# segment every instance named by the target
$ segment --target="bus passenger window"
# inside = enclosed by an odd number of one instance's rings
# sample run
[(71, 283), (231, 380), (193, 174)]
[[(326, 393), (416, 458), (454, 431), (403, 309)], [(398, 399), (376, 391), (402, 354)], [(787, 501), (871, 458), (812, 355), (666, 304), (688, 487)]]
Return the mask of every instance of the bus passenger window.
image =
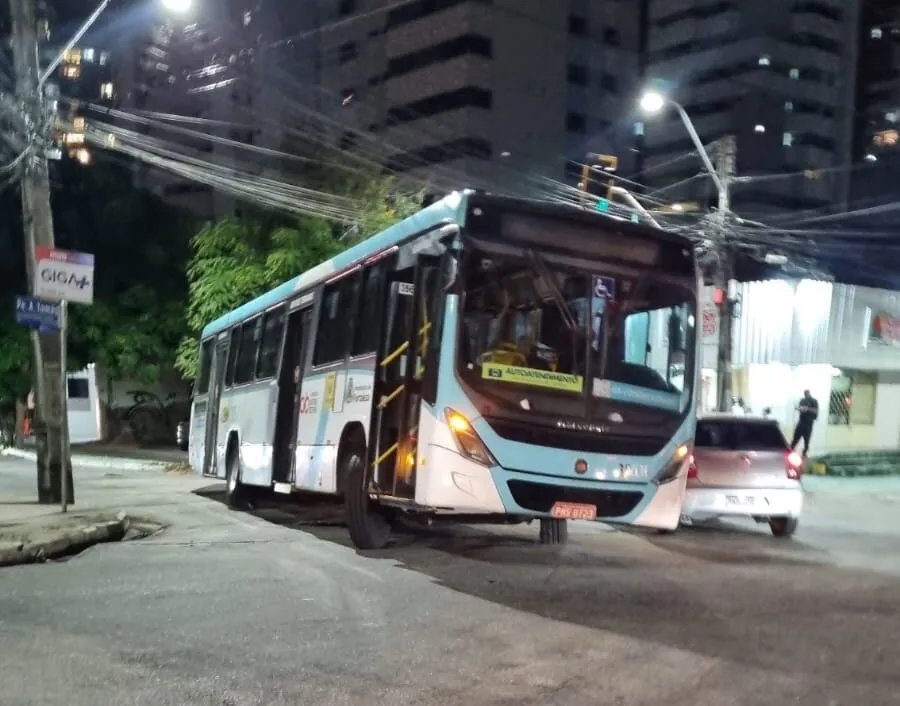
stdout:
[(257, 346), (260, 337), (261, 317), (256, 318), (244, 323), (240, 329), (240, 343), (234, 377), (235, 384), (244, 384), (252, 381), (257, 357)]
[(264, 322), (257, 369), (256, 379), (258, 380), (275, 377), (282, 342), (285, 314), (284, 306), (280, 306), (266, 314)]
[(387, 263), (383, 262), (369, 268), (365, 274), (365, 282), (356, 325), (352, 350), (352, 355), (357, 356), (375, 352), (378, 347), (378, 337), (381, 321), (381, 313), (384, 307), (384, 289), (387, 273)]
[(214, 343), (213, 339), (208, 339), (201, 344), (198, 376), (196, 384), (195, 395), (202, 395), (208, 393), (211, 372), (212, 352)]
[(350, 325), (353, 315), (353, 308), (356, 297), (356, 291), (359, 281), (359, 274), (340, 281), (324, 289), (320, 311), (313, 364), (317, 366), (342, 360), (348, 354)]
[(225, 386), (230, 388), (234, 383), (235, 373), (240, 344), (240, 327), (237, 326), (232, 329), (230, 336), (230, 340), (227, 363)]

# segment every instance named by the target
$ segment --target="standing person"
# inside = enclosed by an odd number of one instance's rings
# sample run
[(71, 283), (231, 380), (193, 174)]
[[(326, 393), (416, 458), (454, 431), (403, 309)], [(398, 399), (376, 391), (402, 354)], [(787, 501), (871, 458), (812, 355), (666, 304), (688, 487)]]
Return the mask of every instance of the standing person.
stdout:
[(817, 418), (819, 409), (818, 401), (812, 397), (808, 388), (804, 394), (797, 407), (799, 414), (799, 418), (794, 433), (791, 448), (793, 451), (802, 437), (804, 443), (803, 456), (807, 457), (813, 425)]

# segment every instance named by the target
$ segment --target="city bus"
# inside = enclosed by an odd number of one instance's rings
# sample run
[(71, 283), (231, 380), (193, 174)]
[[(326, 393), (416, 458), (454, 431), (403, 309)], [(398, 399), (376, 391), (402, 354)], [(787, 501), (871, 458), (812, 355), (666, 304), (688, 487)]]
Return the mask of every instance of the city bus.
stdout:
[(590, 520), (674, 531), (679, 521), (695, 425), (698, 270), (693, 244), (681, 236), (566, 205), (511, 199), (469, 191), (452, 193), (404, 220), (210, 323), (201, 333), (199, 368), (189, 430), (190, 465), (199, 473), (224, 480), (229, 503), (240, 507), (251, 487), (341, 496), (352, 541), (359, 548), (382, 548), (397, 518), (506, 523), (539, 521), (540, 542), (557, 545), (568, 540), (567, 520)]

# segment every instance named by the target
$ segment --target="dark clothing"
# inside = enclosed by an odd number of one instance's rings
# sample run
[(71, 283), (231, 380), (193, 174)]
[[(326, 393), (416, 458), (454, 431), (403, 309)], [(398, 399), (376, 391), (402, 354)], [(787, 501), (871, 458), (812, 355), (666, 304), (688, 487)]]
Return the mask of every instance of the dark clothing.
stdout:
[(817, 419), (819, 409), (817, 400), (811, 396), (804, 396), (801, 400), (798, 406), (800, 410), (799, 423), (808, 423), (811, 427), (813, 422)]
[(801, 420), (797, 425), (795, 429), (791, 445), (791, 449), (795, 449), (802, 437), (804, 443), (803, 450), (803, 455), (806, 456), (808, 452), (812, 430), (812, 422), (805, 423)]
[(803, 454), (805, 457), (808, 453), (813, 424), (818, 416), (818, 403), (816, 399), (809, 395), (802, 398), (798, 406), (800, 412), (798, 422), (795, 429), (791, 445), (794, 450), (801, 439), (804, 441)]

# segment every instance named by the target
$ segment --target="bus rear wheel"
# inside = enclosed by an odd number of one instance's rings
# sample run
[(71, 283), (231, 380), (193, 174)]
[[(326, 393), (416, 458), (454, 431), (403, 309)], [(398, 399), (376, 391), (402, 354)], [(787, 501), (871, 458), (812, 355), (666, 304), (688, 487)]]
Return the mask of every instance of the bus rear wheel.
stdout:
[(387, 544), (391, 530), (391, 524), (384, 510), (369, 498), (365, 468), (365, 452), (363, 447), (353, 446), (342, 456), (343, 474), (346, 481), (344, 500), (347, 524), (352, 541), (357, 548), (365, 550), (382, 548)]
[(233, 509), (244, 509), (246, 506), (246, 491), (245, 487), (241, 481), (241, 472), (240, 453), (238, 449), (230, 447), (227, 457), (226, 468), (226, 500), (229, 507)]
[(566, 544), (568, 540), (568, 532), (567, 521), (564, 519), (541, 518), (539, 535), (541, 544), (556, 545)]

